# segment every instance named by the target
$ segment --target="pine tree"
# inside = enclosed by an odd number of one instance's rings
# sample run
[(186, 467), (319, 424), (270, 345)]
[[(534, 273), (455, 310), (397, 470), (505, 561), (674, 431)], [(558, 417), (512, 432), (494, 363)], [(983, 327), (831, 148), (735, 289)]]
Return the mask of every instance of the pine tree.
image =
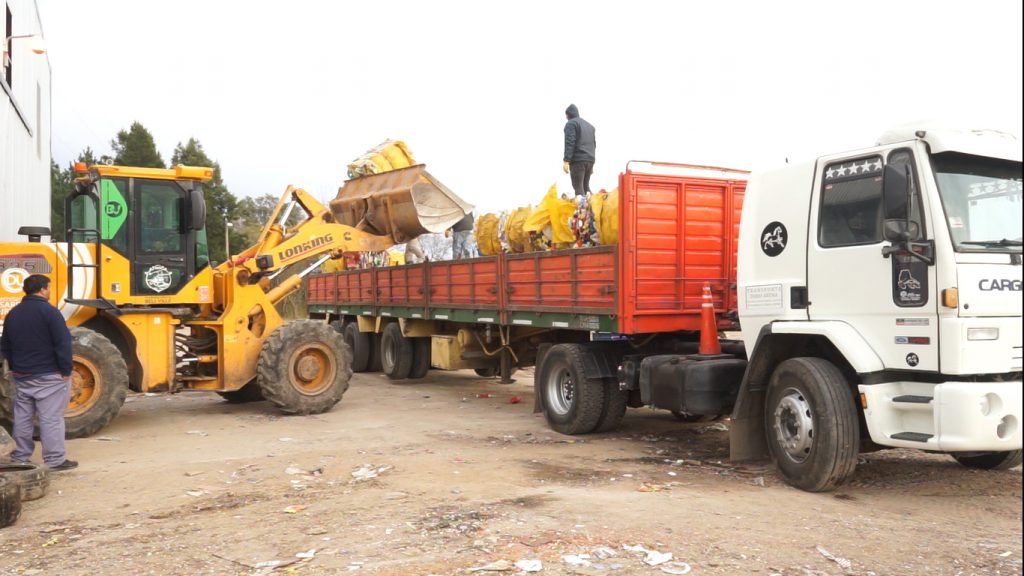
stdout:
[[(207, 208), (207, 220), (206, 224), (209, 253), (212, 260), (221, 260), (225, 253), (225, 223), (239, 220), (238, 201), (223, 182), (219, 164), (208, 157), (199, 141), (191, 137), (185, 145), (178, 143), (173, 152), (171, 160), (172, 165), (212, 167), (215, 171), (212, 180), (203, 185), (204, 194)], [(247, 239), (232, 228), (230, 242), (235, 253), (248, 246)]]
[(134, 122), (128, 131), (122, 130), (118, 132), (115, 139), (111, 141), (111, 147), (114, 153), (113, 163), (118, 165), (127, 166), (153, 168), (166, 168), (164, 161), (157, 150), (152, 136), (146, 128), (139, 122)]

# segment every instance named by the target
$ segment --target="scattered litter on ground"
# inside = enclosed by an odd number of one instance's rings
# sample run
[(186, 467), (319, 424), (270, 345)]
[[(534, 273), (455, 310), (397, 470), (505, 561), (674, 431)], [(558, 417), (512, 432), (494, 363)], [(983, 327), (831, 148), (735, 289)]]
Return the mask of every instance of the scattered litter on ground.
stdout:
[(304, 505), (291, 505), (281, 510), (287, 514), (295, 514), (305, 509), (307, 507)]
[(190, 490), (186, 491), (186, 494), (190, 496), (196, 497), (200, 497), (209, 494), (209, 492), (205, 490), (200, 489), (198, 490)]
[(764, 487), (765, 486), (765, 482), (764, 477), (756, 477), (751, 483), (756, 486)]
[(297, 441), (293, 438), (287, 437), (280, 437), (278, 440), (282, 442), (292, 442)]
[(586, 566), (590, 566), (591, 564), (589, 555), (585, 554), (576, 555), (572, 554), (573, 555), (565, 555), (561, 556), (562, 561), (570, 566), (579, 567)]
[(591, 555), (597, 559), (604, 560), (612, 557), (617, 556), (617, 552), (610, 548), (602, 546), (595, 549), (591, 551)]
[(661, 571), (668, 574), (679, 576), (685, 575), (690, 573), (692, 569), (690, 565), (687, 563), (679, 561), (671, 561), (660, 567)]
[(509, 399), (509, 403), (512, 404), (517, 404), (521, 402), (521, 398), (518, 396), (511, 396)]
[(316, 549), (312, 549), (302, 552), (296, 553), (294, 557), (301, 559), (310, 559), (314, 557), (317, 551)]
[(365, 464), (358, 468), (351, 473), (353, 480), (352, 482), (360, 482), (372, 479), (387, 471), (392, 469), (392, 466), (385, 465), (385, 466), (376, 467), (373, 465)]
[(845, 558), (835, 556), (821, 546), (816, 546), (816, 550), (825, 558), (834, 562), (842, 568), (844, 569), (848, 569), (852, 567), (852, 562)]
[(723, 423), (719, 422), (700, 427), (695, 430), (699, 434), (703, 434), (709, 432), (719, 431), (724, 432), (728, 432), (729, 430), (728, 426)]
[(195, 435), (203, 437), (208, 436), (208, 433), (205, 432), (200, 430), (191, 430), (186, 432), (186, 434), (191, 435)]
[(515, 567), (524, 572), (539, 572), (543, 569), (543, 565), (541, 560), (520, 560), (515, 563)]
[(120, 439), (115, 437), (104, 436), (100, 436), (92, 439), (94, 440), (92, 441), (101, 442), (111, 442), (120, 441)]
[(477, 567), (473, 567), (468, 570), (471, 572), (498, 572), (511, 570), (513, 566), (508, 560), (499, 560), (486, 565)]
[(187, 477), (194, 477), (203, 474), (203, 472), (201, 471), (190, 471), (183, 474)]

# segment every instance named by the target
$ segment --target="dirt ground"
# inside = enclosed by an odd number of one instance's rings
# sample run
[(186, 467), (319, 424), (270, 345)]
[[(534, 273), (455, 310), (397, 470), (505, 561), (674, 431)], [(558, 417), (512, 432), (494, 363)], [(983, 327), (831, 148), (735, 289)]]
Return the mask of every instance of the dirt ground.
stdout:
[[(631, 408), (618, 432), (571, 438), (550, 431), (541, 416), (533, 414), (532, 374), (519, 372), (517, 384), (505, 386), (467, 372), (432, 372), (427, 379), (395, 385), (378, 374), (357, 374), (342, 402), (326, 415), (285, 418), (266, 402), (234, 405), (208, 394), (133, 395), (113, 424), (94, 437), (69, 441), (68, 456), (82, 462), (76, 471), (53, 475), (47, 497), (26, 503), (18, 524), (0, 531), (0, 575), (155, 574), (332, 574), (353, 572), (380, 575), (518, 574), (517, 561), (540, 561), (541, 574), (624, 575), (649, 574), (910, 575), (1022, 574), (1022, 469), (987, 473), (962, 468), (949, 457), (897, 450), (865, 455), (851, 484), (831, 494), (809, 494), (788, 487), (764, 465), (730, 466), (725, 424), (679, 424), (666, 412)], [(644, 552), (623, 549), (628, 545), (673, 555), (671, 561), (649, 567)]]

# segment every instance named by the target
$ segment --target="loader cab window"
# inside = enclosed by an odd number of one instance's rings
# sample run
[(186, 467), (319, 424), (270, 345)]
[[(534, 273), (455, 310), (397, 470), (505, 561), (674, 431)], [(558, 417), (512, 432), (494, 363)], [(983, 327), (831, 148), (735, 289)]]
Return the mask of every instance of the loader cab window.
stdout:
[(183, 238), (181, 220), (181, 193), (173, 183), (137, 181), (139, 202), (138, 207), (141, 219), (141, 236), (140, 251), (148, 254), (161, 253), (174, 253), (182, 251)]
[(842, 160), (825, 166), (819, 216), (818, 242), (821, 247), (833, 247), (852, 246), (878, 243), (882, 241), (882, 172), (883, 164), (881, 156), (875, 155), (851, 160)]
[(132, 217), (134, 234), (132, 262), (132, 294), (150, 296), (169, 296), (177, 293), (192, 276), (189, 270), (194, 270), (194, 253), (195, 245), (183, 222), (186, 191), (174, 181), (138, 179), (132, 181)]

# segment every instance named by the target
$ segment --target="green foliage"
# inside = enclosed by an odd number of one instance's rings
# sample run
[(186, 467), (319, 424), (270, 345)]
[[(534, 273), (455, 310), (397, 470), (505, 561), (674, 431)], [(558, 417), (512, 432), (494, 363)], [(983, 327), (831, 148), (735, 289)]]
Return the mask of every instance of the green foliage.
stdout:
[(140, 122), (134, 122), (128, 131), (122, 130), (118, 132), (115, 139), (111, 141), (111, 147), (114, 153), (113, 161), (115, 165), (151, 168), (166, 168), (163, 159), (157, 151), (152, 135)]
[[(185, 145), (178, 143), (172, 155), (171, 164), (178, 165), (211, 167), (215, 170), (211, 181), (203, 185), (204, 194), (207, 207), (207, 235), (211, 260), (225, 261), (225, 236), (226, 222), (234, 222), (239, 220), (239, 203), (236, 197), (231, 193), (223, 182), (219, 163), (210, 159), (197, 139), (191, 137)], [(230, 231), (230, 244), (233, 252), (237, 253), (249, 246), (248, 239), (233, 228)]]

